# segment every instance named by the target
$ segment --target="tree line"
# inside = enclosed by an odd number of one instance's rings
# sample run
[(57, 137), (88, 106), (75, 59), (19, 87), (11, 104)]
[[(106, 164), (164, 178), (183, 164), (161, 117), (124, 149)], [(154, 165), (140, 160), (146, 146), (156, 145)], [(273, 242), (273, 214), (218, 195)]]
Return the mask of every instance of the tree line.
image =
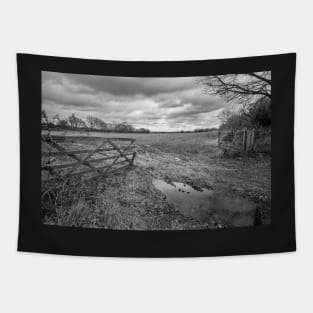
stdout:
[(145, 128), (136, 128), (126, 122), (118, 123), (108, 123), (97, 117), (92, 116), (88, 116), (85, 120), (78, 117), (73, 113), (69, 117), (62, 119), (57, 114), (50, 119), (44, 109), (41, 112), (41, 122), (42, 128), (57, 129), (73, 130), (77, 130), (96, 131), (109, 132), (142, 133), (150, 133), (150, 130)]
[(271, 104), (269, 99), (265, 98), (261, 98), (252, 105), (246, 106), (248, 107), (243, 106), (238, 110), (225, 110), (221, 113), (220, 118), (221, 122), (220, 129), (232, 129), (255, 128), (267, 128), (271, 127)]
[[(78, 117), (74, 114), (72, 114), (68, 117), (64, 119), (61, 119), (58, 114), (57, 114), (51, 118), (49, 118), (45, 110), (41, 110), (41, 124), (43, 129), (53, 129), (76, 130), (96, 131), (109, 132), (114, 132), (137, 133), (150, 133), (150, 130), (145, 128), (140, 128), (136, 129), (131, 125), (126, 122), (120, 123), (109, 123), (105, 122), (101, 119), (93, 116), (87, 116), (85, 120)], [(177, 132), (183, 133), (202, 132), (207, 132), (217, 130), (217, 128), (198, 128), (190, 131), (182, 130)]]

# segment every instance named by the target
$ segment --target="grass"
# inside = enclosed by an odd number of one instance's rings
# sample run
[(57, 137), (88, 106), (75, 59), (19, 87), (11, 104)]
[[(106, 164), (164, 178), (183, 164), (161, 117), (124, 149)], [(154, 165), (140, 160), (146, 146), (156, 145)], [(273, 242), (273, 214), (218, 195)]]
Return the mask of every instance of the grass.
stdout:
[[(217, 131), (207, 133), (152, 133), (148, 134), (96, 133), (95, 136), (111, 137), (124, 137), (136, 139), (138, 153), (135, 161), (136, 167), (126, 173), (96, 180), (86, 181), (77, 177), (65, 178), (54, 174), (53, 179), (42, 183), (42, 200), (43, 220), (45, 224), (79, 227), (106, 228), (111, 229), (136, 229), (140, 230), (159, 229), (183, 229), (186, 222), (192, 228), (183, 217), (174, 214), (164, 199), (157, 194), (151, 183), (153, 177), (169, 178), (175, 181), (187, 181), (191, 184), (209, 185), (226, 195), (232, 192), (244, 197), (262, 201), (263, 198), (270, 202), (270, 155), (259, 156), (240, 156), (236, 158), (229, 156), (220, 157), (221, 153), (217, 146)], [(76, 144), (70, 141), (63, 143), (67, 148), (78, 149), (91, 148), (95, 143), (91, 140), (87, 139)], [(69, 162), (65, 158), (62, 162)], [(74, 133), (71, 135), (83, 135)]]
[[(99, 219), (101, 219), (101, 223), (109, 228), (115, 228), (115, 226), (119, 224), (114, 213), (109, 206), (106, 206), (99, 202), (98, 194), (102, 192), (97, 187), (95, 182), (90, 182), (76, 177), (70, 177), (66, 178), (59, 176), (48, 182), (43, 182), (42, 187), (42, 206), (44, 223), (49, 224), (76, 227), (89, 227), (96, 228), (99, 223)], [(105, 185), (102, 184), (102, 189), (105, 189)], [(100, 213), (98, 208), (102, 208)]]
[[(151, 133), (147, 134), (137, 133), (89, 133), (90, 137), (97, 136), (108, 138), (120, 137), (125, 138), (132, 138), (136, 139), (136, 145), (140, 147), (148, 148), (155, 148), (163, 152), (168, 153), (175, 153), (184, 155), (205, 154), (211, 153), (217, 150), (217, 131), (211, 131), (213, 132), (197, 133)], [(75, 135), (84, 135), (83, 133), (75, 132), (67, 132), (66, 136)], [(56, 132), (51, 132), (52, 135)]]

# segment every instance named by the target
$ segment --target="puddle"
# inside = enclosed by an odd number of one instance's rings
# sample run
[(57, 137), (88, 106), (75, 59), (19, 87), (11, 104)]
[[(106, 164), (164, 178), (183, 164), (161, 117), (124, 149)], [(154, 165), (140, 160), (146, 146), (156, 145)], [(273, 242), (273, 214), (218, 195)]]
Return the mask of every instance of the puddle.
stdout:
[(208, 217), (213, 215), (218, 216), (228, 224), (235, 227), (244, 226), (253, 226), (255, 222), (255, 214), (256, 206), (254, 203), (242, 198), (218, 197), (213, 190), (203, 189), (196, 190), (190, 185), (178, 182), (173, 182), (173, 184), (169, 184), (162, 180), (158, 179), (153, 179), (153, 185), (165, 195), (169, 203), (174, 205), (176, 209), (186, 216), (190, 216), (200, 221), (204, 221), (208, 219)]

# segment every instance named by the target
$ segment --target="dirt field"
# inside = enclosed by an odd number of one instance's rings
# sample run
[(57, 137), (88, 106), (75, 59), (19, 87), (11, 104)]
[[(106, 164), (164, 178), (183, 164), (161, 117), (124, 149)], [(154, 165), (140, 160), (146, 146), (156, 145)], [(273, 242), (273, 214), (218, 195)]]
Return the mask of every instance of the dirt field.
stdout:
[[(54, 225), (119, 229), (154, 230), (168, 230), (218, 228), (236, 226), (248, 226), (241, 222), (245, 213), (241, 210), (246, 204), (255, 206), (253, 225), (270, 223), (271, 185), (271, 159), (269, 155), (245, 156), (235, 158), (223, 156), (217, 145), (217, 131), (208, 133), (177, 133), (155, 134), (116, 134), (108, 133), (101, 135), (105, 137), (127, 137), (136, 138), (137, 156), (133, 166), (118, 173), (105, 178), (101, 177), (90, 181), (79, 181), (70, 196), (58, 197), (58, 199), (46, 199), (42, 201), (44, 210), (43, 219), (44, 223)], [(155, 187), (154, 180), (160, 180), (174, 186), (173, 182), (178, 182), (200, 191), (205, 190), (211, 193), (216, 205), (212, 206), (196, 218), (191, 214), (184, 214), (176, 204), (171, 202), (165, 193)], [(231, 210), (217, 203), (225, 203), (226, 198), (230, 206), (235, 203), (239, 204)], [(46, 209), (55, 206), (55, 212)], [(99, 137), (99, 132), (94, 134)]]

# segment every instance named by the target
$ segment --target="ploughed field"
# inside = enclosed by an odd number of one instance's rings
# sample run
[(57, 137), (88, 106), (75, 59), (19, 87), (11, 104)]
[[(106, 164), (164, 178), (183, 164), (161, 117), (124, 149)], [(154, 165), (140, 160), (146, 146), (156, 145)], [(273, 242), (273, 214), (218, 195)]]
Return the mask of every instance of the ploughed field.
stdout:
[[(236, 157), (224, 156), (217, 146), (217, 130), (206, 133), (152, 133), (148, 134), (102, 133), (89, 133), (88, 136), (119, 137), (134, 138), (137, 152), (134, 165), (116, 174), (87, 181), (76, 178), (56, 194), (42, 199), (43, 222), (50, 225), (137, 230), (175, 230), (251, 226), (270, 223), (271, 187), (271, 157), (267, 154)], [(82, 136), (88, 133), (70, 132), (66, 132), (66, 136)], [(83, 144), (89, 146), (95, 143), (91, 140), (86, 139)], [(61, 136), (64, 132), (52, 132)]]

